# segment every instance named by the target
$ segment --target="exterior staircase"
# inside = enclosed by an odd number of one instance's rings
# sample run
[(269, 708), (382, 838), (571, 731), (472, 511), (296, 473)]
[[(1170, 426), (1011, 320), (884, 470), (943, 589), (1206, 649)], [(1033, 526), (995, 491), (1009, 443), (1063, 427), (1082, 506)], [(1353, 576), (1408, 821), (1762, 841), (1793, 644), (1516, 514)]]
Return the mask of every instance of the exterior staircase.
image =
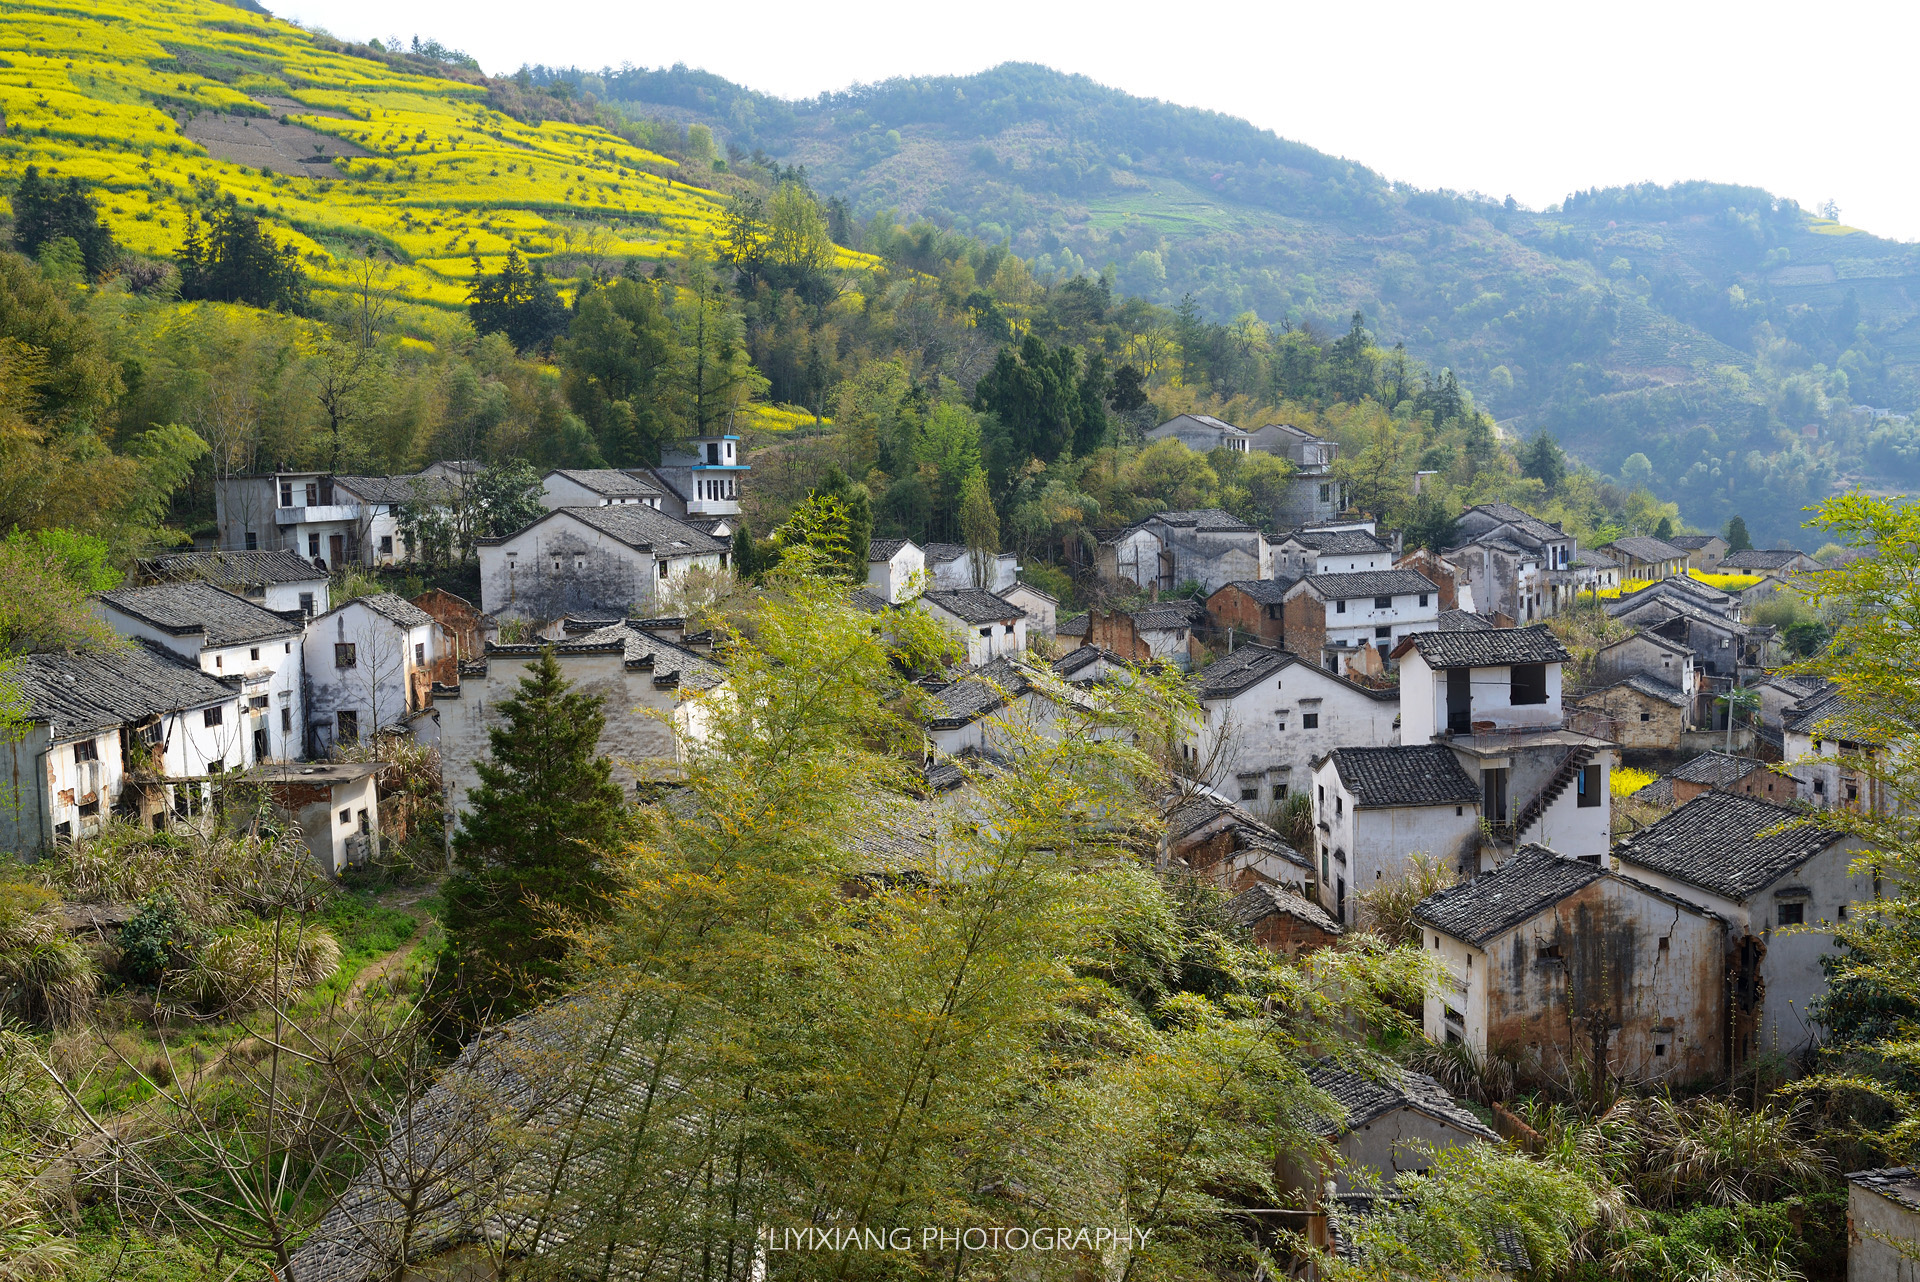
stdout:
[(1511, 826), (1515, 842), (1536, 824), (1548, 808), (1572, 785), (1582, 769), (1591, 762), (1598, 750), (1591, 745), (1579, 745), (1570, 750), (1547, 783), (1517, 814)]

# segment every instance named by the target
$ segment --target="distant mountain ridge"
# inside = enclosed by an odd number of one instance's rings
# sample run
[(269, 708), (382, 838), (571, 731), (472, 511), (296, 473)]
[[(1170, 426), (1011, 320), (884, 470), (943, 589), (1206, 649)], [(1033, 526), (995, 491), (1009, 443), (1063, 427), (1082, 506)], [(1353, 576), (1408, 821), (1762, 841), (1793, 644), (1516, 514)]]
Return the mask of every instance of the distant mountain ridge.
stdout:
[(685, 67), (596, 73), (530, 69), (536, 81), (568, 80), (632, 113), (708, 123), (720, 141), (805, 167), (821, 194), (842, 196), (862, 217), (887, 208), (1011, 245), (1043, 266), (1074, 272), (1110, 269), (1120, 290), (1172, 304), (1191, 292), (1204, 315), (1340, 329), (1358, 308), (1382, 341), (1456, 373), (1511, 431), (1553, 430), (1583, 460), (1615, 476), (1645, 454), (1652, 486), (1698, 524), (1717, 524), (1737, 508), (1776, 538), (1796, 531), (1795, 510), (1846, 481), (1891, 487), (1920, 482), (1920, 434), (1847, 412), (1855, 404), (1909, 410), (1920, 402), (1920, 249), (1817, 218), (1761, 189), (1703, 182), (1590, 191), (1544, 213), (1404, 184), (1227, 115), (1140, 98), (1033, 64), (1009, 63), (974, 76), (901, 78), (791, 103)]

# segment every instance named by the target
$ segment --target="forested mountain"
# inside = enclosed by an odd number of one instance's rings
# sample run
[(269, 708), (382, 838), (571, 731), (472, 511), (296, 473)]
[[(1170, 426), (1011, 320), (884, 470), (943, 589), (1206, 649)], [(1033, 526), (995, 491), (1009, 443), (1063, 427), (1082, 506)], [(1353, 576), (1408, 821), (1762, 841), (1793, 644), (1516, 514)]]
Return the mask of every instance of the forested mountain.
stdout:
[[(1340, 331), (1357, 308), (1386, 347), (1399, 341), (1424, 362), (1451, 368), (1511, 433), (1550, 431), (1600, 472), (1650, 482), (1697, 524), (1718, 525), (1738, 506), (1767, 542), (1794, 533), (1797, 509), (1845, 481), (1899, 487), (1920, 480), (1920, 433), (1904, 421), (1873, 420), (1854, 405), (1912, 410), (1920, 393), (1920, 251), (1806, 212), (1759, 189), (1706, 183), (1582, 192), (1541, 213), (1489, 199), (1415, 189), (1224, 115), (1140, 99), (1031, 64), (1007, 64), (976, 76), (897, 79), (789, 103), (687, 68), (591, 73), (534, 69), (535, 82), (578, 86), (637, 117), (706, 123), (736, 158), (757, 151), (805, 170), (818, 191), (846, 201), (856, 221), (886, 210), (1008, 244), (1044, 271), (1107, 273), (1116, 290), (1174, 306), (1190, 294), (1202, 316), (1223, 323), (1251, 313), (1268, 322)], [(1259, 392), (1215, 378), (1217, 393)]]

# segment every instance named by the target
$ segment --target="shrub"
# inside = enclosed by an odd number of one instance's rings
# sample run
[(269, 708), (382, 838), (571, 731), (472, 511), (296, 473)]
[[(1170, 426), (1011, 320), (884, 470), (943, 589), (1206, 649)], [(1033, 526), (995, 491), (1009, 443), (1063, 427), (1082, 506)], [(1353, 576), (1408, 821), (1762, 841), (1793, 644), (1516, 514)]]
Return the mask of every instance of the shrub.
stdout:
[(83, 948), (67, 933), (56, 896), (41, 887), (15, 882), (0, 882), (0, 1013), (39, 1026), (67, 1024), (79, 1020), (90, 1004), (97, 989), (97, 976)]
[(1413, 921), (1414, 910), (1425, 898), (1454, 884), (1456, 874), (1439, 860), (1424, 852), (1409, 853), (1407, 872), (1378, 882), (1357, 894), (1362, 920), (1367, 928), (1395, 945), (1417, 945), (1421, 934)]
[(331, 976), (341, 958), (338, 944), (327, 930), (291, 919), (255, 922), (210, 940), (173, 986), (169, 995), (208, 1016), (223, 1016), (255, 1009), (276, 998), (283, 1001)]
[(120, 931), (118, 940), (121, 951), (121, 969), (131, 978), (144, 983), (159, 984), (167, 971), (181, 969), (190, 962), (191, 927), (174, 896), (163, 891), (144, 900), (135, 915)]

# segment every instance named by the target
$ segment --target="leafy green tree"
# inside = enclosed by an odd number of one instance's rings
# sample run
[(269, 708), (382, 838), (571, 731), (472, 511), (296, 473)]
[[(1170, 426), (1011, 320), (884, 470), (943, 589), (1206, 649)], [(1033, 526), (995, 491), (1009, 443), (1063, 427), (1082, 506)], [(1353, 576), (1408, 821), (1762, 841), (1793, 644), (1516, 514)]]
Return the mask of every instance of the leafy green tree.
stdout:
[(1670, 516), (1662, 515), (1653, 533), (1654, 538), (1664, 541), (1673, 537), (1674, 531), (1673, 522)]
[(730, 201), (722, 217), (721, 242), (721, 260), (750, 280), (760, 279), (766, 264), (770, 230), (767, 222), (765, 201), (759, 196), (744, 192)]
[(1080, 390), (1079, 361), (1072, 349), (1063, 346), (1050, 352), (1037, 336), (1029, 334), (1017, 348), (1002, 348), (994, 365), (976, 386), (976, 405), (993, 413), (1008, 432), (1016, 457), (1033, 457), (1049, 462), (1078, 439), (1085, 406)]
[(1329, 389), (1337, 401), (1356, 402), (1373, 394), (1377, 387), (1379, 356), (1370, 333), (1365, 329), (1363, 314), (1356, 310), (1352, 315), (1349, 331), (1334, 343), (1328, 354), (1326, 368)]
[(1129, 363), (1123, 363), (1114, 373), (1107, 403), (1111, 409), (1123, 415), (1132, 415), (1145, 408), (1149, 403), (1146, 395), (1144, 377), (1136, 367)]
[(624, 278), (608, 286), (586, 290), (576, 303), (567, 337), (557, 345), (567, 401), (593, 433), (602, 455), (615, 466), (657, 465), (662, 444), (675, 437), (677, 425), (668, 408), (677, 350), (677, 339), (654, 284)]
[(744, 347), (744, 322), (726, 295), (715, 287), (705, 263), (690, 264), (688, 283), (678, 288), (668, 313), (679, 344), (670, 385), (670, 411), (684, 436), (715, 436), (731, 423), (736, 413), (767, 388), (767, 380), (753, 366)]
[(864, 582), (867, 572), (867, 553), (873, 530), (873, 519), (870, 493), (865, 485), (851, 480), (838, 467), (830, 467), (815, 492), (815, 497), (833, 502), (844, 513), (847, 554), (835, 570), (854, 583)]
[(541, 474), (525, 460), (511, 459), (486, 465), (468, 482), (462, 498), (470, 513), (471, 537), (487, 538), (500, 537), (517, 531), (543, 516), (547, 509), (542, 499), (543, 485)]
[(1426, 548), (1438, 551), (1454, 546), (1458, 541), (1458, 511), (1455, 506), (1431, 491), (1426, 491), (1416, 497), (1403, 524), (1404, 546)]
[(1518, 459), (1523, 474), (1540, 480), (1550, 495), (1558, 492), (1564, 483), (1567, 470), (1566, 458), (1557, 440), (1549, 432), (1537, 432), (1518, 451)]
[(999, 520), (992, 503), (984, 472), (976, 471), (963, 483), (960, 510), (960, 521), (964, 539), (969, 550), (974, 586), (983, 588), (990, 586), (989, 569), (993, 555), (999, 550)]
[(826, 216), (804, 184), (791, 180), (780, 183), (767, 205), (765, 258), (769, 264), (793, 275), (822, 272), (832, 264), (834, 246)]
[(503, 333), (518, 351), (525, 353), (545, 352), (568, 331), (569, 314), (565, 304), (537, 261), (529, 267), (516, 248), (510, 248), (499, 273), (486, 273), (483, 261), (477, 253), (473, 259), (474, 277), (468, 289), (468, 313), (476, 331), (482, 334)]
[(1745, 520), (1737, 514), (1728, 519), (1725, 535), (1729, 552), (1737, 552), (1754, 550)]
[(489, 731), (490, 756), (475, 763), (480, 783), (470, 793), (453, 846), (454, 870), (445, 891), (449, 959), (448, 994), (467, 1020), (508, 1017), (557, 992), (566, 978), (566, 943), (556, 932), (605, 917), (618, 882), (613, 860), (632, 830), (632, 817), (597, 745), (606, 722), (600, 698), (572, 690), (550, 649), (529, 665), (515, 695), (498, 706), (502, 722)]
[(277, 245), (261, 226), (257, 218), (240, 207), (236, 198), (231, 195), (210, 210), (204, 221), (198, 213), (190, 213), (182, 246), (177, 255), (181, 298), (245, 304), (299, 314), (309, 310), (309, 283), (294, 244)]
[(11, 198), (14, 212), (13, 247), (21, 253), (34, 258), (63, 238), (75, 242), (87, 278), (96, 278), (114, 265), (118, 252), (110, 231), (100, 220), (97, 207), (75, 177), (69, 177), (63, 184), (42, 179), (37, 166), (28, 165)]
[[(845, 501), (836, 495), (816, 490), (774, 531), (773, 540), (778, 549), (778, 563), (789, 570), (811, 572), (826, 577), (845, 580), (850, 577), (856, 554), (852, 519)], [(857, 547), (860, 569), (856, 582), (865, 580), (866, 544)]]

